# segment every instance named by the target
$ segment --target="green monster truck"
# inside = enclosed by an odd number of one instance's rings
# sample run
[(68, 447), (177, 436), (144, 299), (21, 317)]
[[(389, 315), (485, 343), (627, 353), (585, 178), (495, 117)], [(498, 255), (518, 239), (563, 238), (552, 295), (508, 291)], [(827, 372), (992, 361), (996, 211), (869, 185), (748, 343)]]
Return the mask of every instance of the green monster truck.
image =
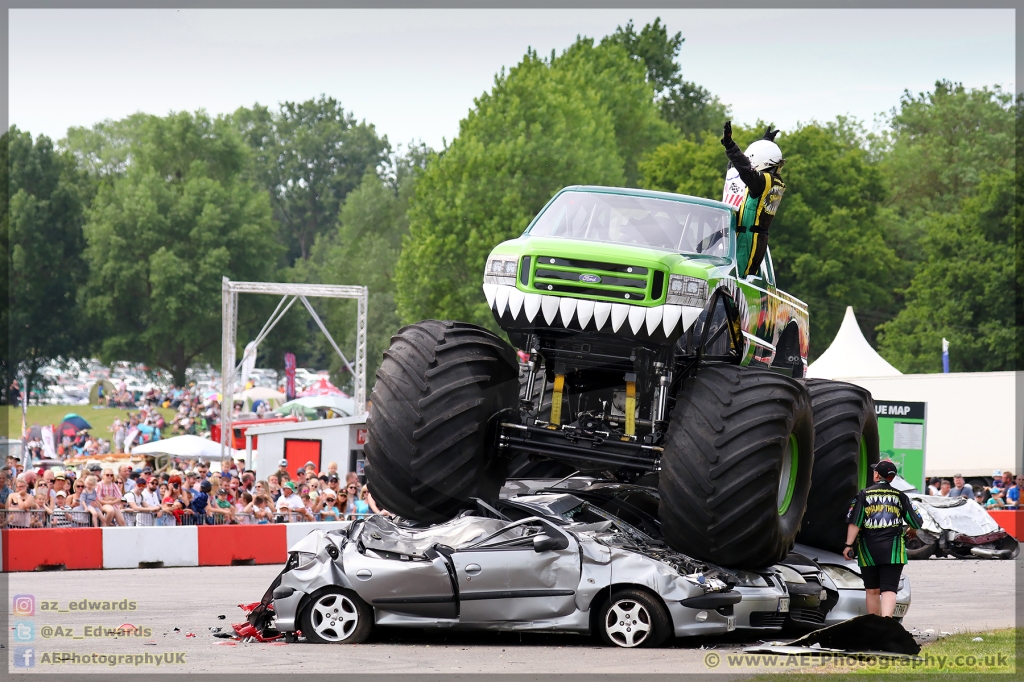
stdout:
[[(372, 394), (366, 450), (368, 484), (378, 502), (402, 517), (427, 523), (451, 518), (475, 499), (492, 500), (507, 477), (549, 477), (585, 472), (658, 486), (662, 532), (672, 547), (695, 557), (729, 566), (764, 566), (782, 559), (795, 540), (838, 552), (845, 541), (844, 511), (878, 457), (877, 425), (870, 393), (846, 383), (804, 379), (808, 346), (808, 317), (805, 303), (777, 289), (770, 253), (757, 274), (738, 279), (734, 209), (725, 203), (681, 195), (631, 189), (577, 186), (561, 189), (519, 237), (496, 246), (486, 262), (482, 288), (496, 320), (513, 345), (485, 329), (465, 323), (429, 320), (401, 328), (385, 353)], [(516, 348), (529, 360), (520, 364)]]

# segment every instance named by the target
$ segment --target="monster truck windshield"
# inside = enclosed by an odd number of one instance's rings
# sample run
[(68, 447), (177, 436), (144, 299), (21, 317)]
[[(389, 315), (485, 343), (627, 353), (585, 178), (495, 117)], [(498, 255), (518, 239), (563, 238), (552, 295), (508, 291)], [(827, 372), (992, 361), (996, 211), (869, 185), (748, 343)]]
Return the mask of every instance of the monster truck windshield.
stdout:
[(730, 211), (694, 203), (637, 196), (570, 191), (559, 195), (535, 221), (529, 231), (529, 235), (600, 242), (635, 245), (681, 253), (700, 254), (724, 257), (729, 255)]

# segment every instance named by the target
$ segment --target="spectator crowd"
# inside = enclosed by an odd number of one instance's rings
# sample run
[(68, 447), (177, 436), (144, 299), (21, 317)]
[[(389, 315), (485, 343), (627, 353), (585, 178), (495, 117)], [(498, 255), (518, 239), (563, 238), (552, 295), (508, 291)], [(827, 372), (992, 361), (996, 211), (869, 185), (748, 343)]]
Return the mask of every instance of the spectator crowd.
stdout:
[(349, 472), (342, 481), (335, 462), (319, 473), (313, 462), (289, 473), (287, 460), (281, 460), (277, 470), (265, 480), (257, 480), (253, 470), (239, 470), (234, 462), (225, 462), (219, 471), (212, 471), (209, 463), (191, 460), (177, 463), (181, 466), (157, 473), (149, 465), (136, 469), (125, 463), (114, 469), (92, 464), (82, 472), (22, 471), (15, 457), (8, 457), (5, 468), (0, 471), (0, 525), (10, 528), (54, 527), (161, 526), (216, 524), (259, 524), (356, 519), (375, 513), (390, 515), (378, 506), (355, 472)]
[(1014, 476), (1011, 471), (993, 471), (991, 485), (984, 485), (981, 490), (975, 491), (972, 485), (966, 482), (961, 474), (955, 475), (952, 480), (934, 477), (929, 480), (928, 487), (928, 494), (946, 497), (961, 497), (969, 499), (974, 499), (987, 510), (998, 510), (1002, 509), (1013, 510), (1020, 509), (1020, 493), (1024, 485), (1024, 475)]

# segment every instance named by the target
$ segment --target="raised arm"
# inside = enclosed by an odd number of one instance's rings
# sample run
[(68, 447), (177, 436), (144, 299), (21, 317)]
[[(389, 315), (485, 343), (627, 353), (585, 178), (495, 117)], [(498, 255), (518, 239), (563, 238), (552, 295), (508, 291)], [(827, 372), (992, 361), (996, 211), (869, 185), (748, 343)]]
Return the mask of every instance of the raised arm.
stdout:
[(750, 194), (758, 196), (764, 192), (765, 186), (765, 180), (762, 173), (755, 171), (750, 164), (749, 160), (732, 138), (731, 121), (727, 121), (724, 126), (721, 142), (725, 148), (726, 155), (731, 163), (737, 170), (741, 179), (749, 190)]

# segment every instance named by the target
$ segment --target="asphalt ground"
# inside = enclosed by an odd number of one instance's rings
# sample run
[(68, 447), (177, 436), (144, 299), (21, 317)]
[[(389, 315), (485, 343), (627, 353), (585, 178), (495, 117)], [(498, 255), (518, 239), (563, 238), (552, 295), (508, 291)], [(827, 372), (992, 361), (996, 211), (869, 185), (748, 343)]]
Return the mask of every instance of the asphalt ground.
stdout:
[[(25, 598), (15, 605), (17, 595), (32, 595), (34, 616), (9, 615), (9, 673), (98, 674), (101, 680), (114, 672), (133, 675), (215, 673), (291, 672), (348, 674), (371, 673), (463, 674), (486, 673), (711, 673), (705, 662), (710, 653), (726, 654), (758, 641), (760, 637), (737, 633), (725, 638), (676, 641), (665, 648), (626, 650), (601, 646), (586, 636), (506, 633), (462, 633), (403, 630), (379, 631), (363, 645), (316, 645), (305, 643), (243, 643), (214, 638), (209, 630), (244, 620), (237, 604), (258, 601), (280, 569), (277, 565), (25, 573), (5, 574), (0, 579), (7, 581), (9, 614), (17, 606), (28, 606)], [(1014, 561), (932, 560), (911, 563), (906, 570), (912, 582), (912, 604), (903, 625), (924, 639), (949, 633), (1015, 626), (1015, 590)], [(157, 668), (151, 663), (119, 665), (116, 670), (103, 664), (67, 664), (57, 667), (40, 662), (45, 653), (71, 652), (90, 657), (93, 653), (134, 655), (184, 654)], [(61, 631), (70, 628), (74, 637), (84, 636), (86, 627), (115, 628), (124, 624), (136, 625), (144, 634), (139, 637), (66, 638)], [(114, 602), (113, 606), (134, 610), (72, 612), (69, 605), (83, 599)], [(35, 659), (32, 668), (15, 667), (15, 657), (22, 646), (33, 646)], [(30, 645), (14, 640), (18, 622), (31, 624), (35, 639)]]

